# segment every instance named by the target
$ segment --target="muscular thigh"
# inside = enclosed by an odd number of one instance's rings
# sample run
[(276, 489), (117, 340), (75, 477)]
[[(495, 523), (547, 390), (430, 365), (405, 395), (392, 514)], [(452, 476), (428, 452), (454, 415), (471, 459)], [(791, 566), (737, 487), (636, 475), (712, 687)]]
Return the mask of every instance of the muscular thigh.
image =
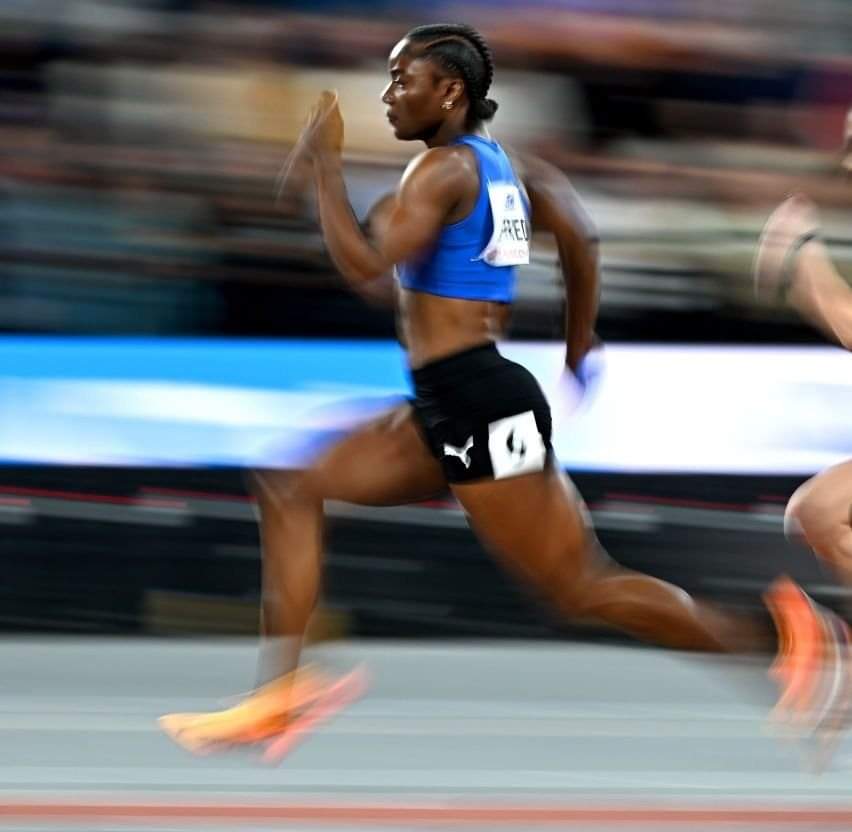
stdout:
[(470, 524), (481, 541), (496, 555), (523, 571), (525, 566), (539, 572), (547, 564), (565, 569), (575, 568), (580, 573), (588, 564), (586, 560), (594, 540), (585, 507), (570, 480), (559, 472), (553, 464), (543, 471), (501, 480), (485, 480), (473, 483), (452, 485), (452, 491), (467, 513)]
[(446, 484), (441, 466), (429, 450), (421, 434), (410, 405), (406, 403), (381, 416), (345, 437), (323, 453), (310, 468), (311, 479), (321, 488), (323, 498), (365, 505), (395, 505), (428, 498), (445, 490)]

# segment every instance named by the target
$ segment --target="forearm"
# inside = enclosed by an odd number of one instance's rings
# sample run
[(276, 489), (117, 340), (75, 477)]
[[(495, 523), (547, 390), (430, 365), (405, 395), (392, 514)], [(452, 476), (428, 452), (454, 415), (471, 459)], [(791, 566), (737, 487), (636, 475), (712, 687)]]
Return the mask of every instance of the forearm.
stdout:
[(340, 157), (334, 156), (317, 158), (314, 163), (320, 224), (328, 252), (333, 262), (346, 281), (352, 285), (360, 287), (366, 282), (386, 272), (387, 267), (378, 251), (372, 245), (363, 232), (352, 210), (348, 197)]
[(598, 235), (595, 226), (569, 181), (562, 172), (534, 157), (525, 157), (523, 162), (525, 183), (531, 199), (533, 227), (553, 233), (557, 245), (560, 266), (565, 287), (565, 312), (566, 364), (573, 371), (595, 342), (594, 328), (598, 312), (599, 294)]
[(796, 265), (796, 274), (788, 296), (789, 301), (803, 316), (846, 349), (852, 349), (852, 289), (837, 271), (822, 242), (814, 241), (803, 247)]
[(566, 286), (565, 329), (566, 337), (566, 362), (571, 369), (575, 369), (594, 343), (600, 291), (598, 244), (595, 239), (585, 239), (576, 242), (572, 245), (560, 245), (560, 262)]

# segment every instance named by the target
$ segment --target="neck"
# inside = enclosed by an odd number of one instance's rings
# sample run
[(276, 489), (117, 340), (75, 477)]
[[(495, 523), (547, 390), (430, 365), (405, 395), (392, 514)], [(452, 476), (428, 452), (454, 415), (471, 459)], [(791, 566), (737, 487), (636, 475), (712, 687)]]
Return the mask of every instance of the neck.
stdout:
[(430, 148), (448, 145), (460, 136), (465, 135), (473, 135), (485, 138), (490, 138), (488, 132), (482, 125), (469, 129), (465, 128), (463, 121), (456, 123), (447, 119), (440, 127), (430, 138), (424, 140), (426, 146)]

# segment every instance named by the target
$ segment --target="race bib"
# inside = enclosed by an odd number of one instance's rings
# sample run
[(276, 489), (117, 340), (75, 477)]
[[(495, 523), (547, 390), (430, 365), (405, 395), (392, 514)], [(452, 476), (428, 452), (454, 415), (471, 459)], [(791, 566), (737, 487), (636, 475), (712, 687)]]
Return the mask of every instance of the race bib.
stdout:
[(530, 226), (521, 192), (515, 183), (489, 183), (487, 187), (492, 215), (494, 230), (491, 238), (479, 258), (494, 267), (524, 265), (529, 263), (529, 246)]
[(546, 464), (547, 456), (546, 448), (536, 422), (534, 412), (530, 410), (523, 413), (498, 420), (489, 424), (489, 434), (488, 447), (495, 480), (543, 470)]

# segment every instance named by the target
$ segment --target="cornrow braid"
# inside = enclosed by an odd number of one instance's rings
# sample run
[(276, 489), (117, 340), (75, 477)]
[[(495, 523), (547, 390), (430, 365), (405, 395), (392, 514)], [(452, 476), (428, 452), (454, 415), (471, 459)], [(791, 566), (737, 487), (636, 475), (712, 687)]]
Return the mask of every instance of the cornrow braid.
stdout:
[(461, 78), (464, 82), (470, 104), (468, 120), (471, 125), (492, 119), (498, 108), (497, 102), (487, 97), (493, 78), (494, 68), (492, 53), (483, 36), (472, 27), (462, 24), (432, 24), (417, 27), (409, 31), (405, 39), (422, 46), (424, 56), (431, 58), (449, 72)]
[(484, 38), (479, 32), (471, 27), (462, 25), (462, 29), (466, 30), (464, 36), (474, 47), (479, 53), (482, 59), (485, 69), (483, 97), (486, 95), (493, 81), (494, 67), (492, 52)]

